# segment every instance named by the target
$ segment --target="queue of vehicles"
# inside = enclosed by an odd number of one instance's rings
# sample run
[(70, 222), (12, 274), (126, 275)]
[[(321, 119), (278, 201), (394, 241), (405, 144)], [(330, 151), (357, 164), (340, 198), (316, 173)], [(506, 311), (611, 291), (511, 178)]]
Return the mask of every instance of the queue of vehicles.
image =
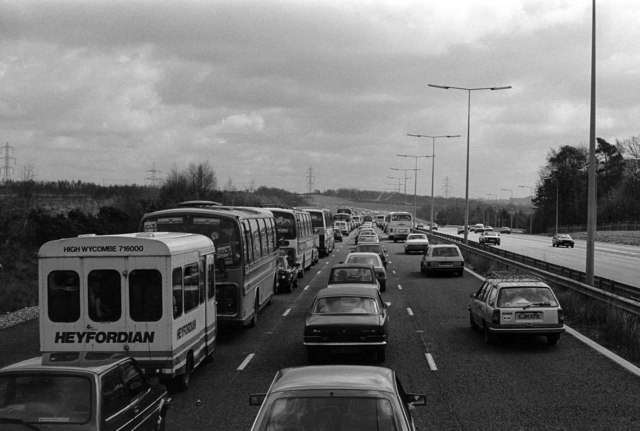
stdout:
[[(291, 209), (289, 223), (275, 218), (272, 209), (227, 207), (205, 202), (190, 202), (176, 208), (146, 215), (141, 222), (142, 233), (98, 236), (88, 235), (46, 243), (40, 251), (41, 357), (0, 370), (0, 419), (29, 424), (38, 422), (39, 429), (135, 429), (120, 424), (124, 417), (138, 429), (163, 430), (170, 399), (164, 382), (184, 391), (195, 368), (213, 356), (219, 324), (257, 325), (259, 310), (271, 301), (274, 293), (291, 292), (298, 284), (298, 279), (320, 256), (317, 239), (310, 243), (305, 239), (321, 232), (336, 240), (331, 220), (315, 230), (308, 217)], [(332, 268), (327, 286), (315, 298), (305, 323), (304, 342), (311, 363), (329, 353), (372, 352), (380, 362), (384, 362), (388, 336), (388, 311), (380, 293), (386, 289), (386, 250), (378, 237), (373, 240), (358, 237), (357, 249)], [(520, 279), (508, 280), (498, 277), (484, 283), (471, 298), (469, 309), (471, 327), (481, 329), (488, 344), (502, 335), (523, 333), (547, 336), (549, 344), (555, 344), (564, 330), (562, 310), (551, 289), (541, 280)], [(394, 383), (393, 371), (382, 367), (354, 366), (350, 375), (385, 375), (389, 382), (387, 389), (367, 386), (366, 379), (340, 379), (336, 384), (313, 388), (313, 381), (300, 384), (311, 401), (326, 404), (326, 391), (351, 390), (368, 390), (369, 403), (391, 403), (387, 416), (378, 420), (395, 424), (388, 429), (412, 429), (409, 405), (424, 405), (424, 395), (403, 394)], [(45, 384), (37, 378), (64, 383), (59, 390), (77, 393), (87, 389), (101, 396), (58, 407), (36, 399), (9, 399), (3, 389), (21, 380), (32, 386)], [(271, 429), (269, 424), (285, 418), (272, 416), (298, 397), (295, 389), (279, 387), (278, 383), (289, 370), (280, 370), (267, 393), (252, 397), (252, 402), (262, 405), (253, 429)], [(426, 274), (445, 271), (463, 275), (464, 261), (457, 245), (431, 244), (421, 242), (420, 270)], [(335, 376), (340, 370), (331, 366), (313, 366), (301, 370)], [(400, 241), (404, 231), (395, 226), (387, 238)], [(343, 422), (355, 411), (334, 409)], [(324, 257), (336, 246), (326, 243)], [(118, 382), (102, 375), (117, 373)], [(273, 403), (283, 403), (278, 410), (268, 407)], [(406, 239), (411, 245), (414, 238), (410, 230)], [(55, 398), (71, 401), (71, 394)], [(362, 233), (374, 231), (367, 224)], [(301, 247), (290, 247), (300, 239)], [(304, 253), (310, 246), (316, 252)], [(96, 421), (94, 428), (85, 426)]]

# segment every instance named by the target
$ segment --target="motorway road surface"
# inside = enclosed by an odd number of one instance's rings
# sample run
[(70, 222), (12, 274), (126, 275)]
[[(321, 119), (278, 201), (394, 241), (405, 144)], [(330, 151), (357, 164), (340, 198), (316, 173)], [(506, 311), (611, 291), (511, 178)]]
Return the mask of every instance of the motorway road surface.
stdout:
[[(519, 234), (501, 234), (501, 243), (500, 247), (512, 252), (580, 271), (585, 272), (586, 268), (586, 240), (575, 240), (575, 248), (552, 247), (551, 237), (533, 235)], [(628, 285), (640, 287), (640, 247), (629, 245), (595, 242), (594, 247), (594, 274), (600, 277), (614, 280)], [(443, 228), (438, 231), (450, 235), (457, 235), (457, 228)], [(479, 234), (469, 232), (468, 241), (478, 242)]]
[[(470, 294), (476, 291), (481, 282), (468, 271), (462, 278), (445, 276), (426, 277), (419, 272), (420, 255), (404, 255), (402, 243), (385, 242), (390, 256), (388, 288), (383, 297), (390, 305), (390, 333), (386, 362), (378, 364), (368, 355), (335, 357), (328, 363), (351, 363), (387, 366), (396, 370), (407, 392), (426, 393), (428, 405), (415, 408), (415, 422), (421, 430), (521, 430), (609, 430), (640, 429), (640, 377), (615, 363), (570, 335), (565, 334), (556, 346), (547, 345), (544, 338), (513, 339), (494, 346), (485, 345), (481, 334), (470, 329), (467, 305)], [(222, 329), (213, 362), (195, 371), (188, 391), (172, 393), (173, 405), (168, 414), (167, 430), (249, 430), (258, 409), (248, 404), (249, 394), (265, 392), (278, 368), (308, 365), (302, 338), (305, 315), (317, 290), (325, 284), (330, 266), (342, 260), (354, 240), (350, 240), (306, 273), (294, 293), (277, 295), (270, 306), (263, 309), (256, 329)], [(37, 353), (37, 324), (30, 323), (0, 331), (3, 344), (0, 364)]]

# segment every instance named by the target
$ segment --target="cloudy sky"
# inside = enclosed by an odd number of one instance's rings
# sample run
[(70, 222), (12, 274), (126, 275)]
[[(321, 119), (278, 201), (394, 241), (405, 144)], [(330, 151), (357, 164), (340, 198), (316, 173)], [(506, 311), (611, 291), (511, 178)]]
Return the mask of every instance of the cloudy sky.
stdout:
[[(219, 187), (249, 188), (262, 185), (306, 193), (310, 178), (314, 189), (353, 188), (386, 191), (405, 189), (413, 195), (414, 169), (418, 164), (417, 194), (431, 194), (431, 158), (396, 155), (431, 156), (433, 139), (408, 137), (406, 133), (462, 136), (435, 139), (435, 195), (464, 196), (468, 91), (431, 88), (428, 83), (461, 87), (513, 86), (507, 91), (471, 91), (470, 196), (483, 199), (492, 194), (504, 198), (528, 196), (549, 151), (563, 145), (589, 145), (589, 122), (591, 41), (591, 0), (296, 0), (104, 0), (50, 1), (0, 0), (0, 143), (9, 145), (8, 161), (14, 169), (12, 179), (21, 179), (27, 166), (37, 180), (77, 180), (108, 184), (151, 184), (151, 177), (162, 178), (173, 169), (208, 161), (215, 170)], [(612, 142), (640, 135), (640, 0), (599, 0), (597, 7), (597, 136)]]

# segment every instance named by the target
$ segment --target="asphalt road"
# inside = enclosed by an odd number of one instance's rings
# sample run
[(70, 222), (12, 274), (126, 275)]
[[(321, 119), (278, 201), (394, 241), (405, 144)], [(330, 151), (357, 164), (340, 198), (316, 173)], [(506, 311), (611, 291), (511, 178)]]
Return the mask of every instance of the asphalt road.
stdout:
[[(443, 276), (426, 277), (419, 272), (420, 255), (404, 255), (402, 243), (385, 242), (390, 255), (388, 288), (383, 297), (390, 305), (390, 335), (386, 361), (380, 364), (367, 355), (335, 357), (329, 363), (352, 363), (387, 366), (396, 370), (407, 392), (426, 393), (428, 405), (415, 408), (415, 420), (419, 429), (456, 430), (611, 430), (640, 429), (640, 378), (624, 369), (568, 334), (564, 335), (556, 346), (548, 346), (543, 338), (514, 339), (494, 346), (485, 345), (481, 334), (470, 329), (467, 306), (470, 294), (479, 288), (480, 281), (468, 271), (462, 278)], [(315, 294), (325, 283), (330, 266), (342, 260), (352, 243), (351, 239), (306, 273), (294, 293), (277, 295), (270, 306), (263, 310), (256, 328), (221, 330), (215, 360), (194, 372), (189, 391), (172, 393), (173, 405), (168, 414), (167, 430), (249, 430), (258, 409), (248, 404), (249, 394), (266, 391), (276, 371), (281, 368), (308, 365), (302, 337), (305, 315)], [(18, 356), (37, 354), (37, 325), (31, 322), (1, 331), (2, 347), (1, 364)]]
[[(575, 248), (552, 247), (550, 236), (515, 234), (501, 234), (501, 243), (499, 247), (509, 251), (584, 272), (586, 267), (586, 240), (575, 240)], [(600, 277), (614, 280), (628, 285), (640, 287), (640, 247), (628, 245), (598, 242), (594, 243), (594, 274)], [(441, 228), (440, 232), (451, 235), (457, 235), (457, 230), (453, 228)], [(468, 240), (477, 242), (479, 235), (470, 231)]]

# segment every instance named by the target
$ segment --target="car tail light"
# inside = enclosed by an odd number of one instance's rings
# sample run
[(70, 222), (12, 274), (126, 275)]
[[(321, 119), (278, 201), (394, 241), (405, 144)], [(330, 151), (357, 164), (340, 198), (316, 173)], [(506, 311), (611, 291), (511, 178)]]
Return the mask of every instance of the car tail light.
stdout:
[(560, 324), (564, 324), (564, 318), (563, 311), (562, 309), (558, 309), (557, 313), (558, 319), (558, 323)]
[(494, 310), (493, 312), (492, 319), (492, 323), (496, 325), (499, 325), (500, 323), (500, 310)]

